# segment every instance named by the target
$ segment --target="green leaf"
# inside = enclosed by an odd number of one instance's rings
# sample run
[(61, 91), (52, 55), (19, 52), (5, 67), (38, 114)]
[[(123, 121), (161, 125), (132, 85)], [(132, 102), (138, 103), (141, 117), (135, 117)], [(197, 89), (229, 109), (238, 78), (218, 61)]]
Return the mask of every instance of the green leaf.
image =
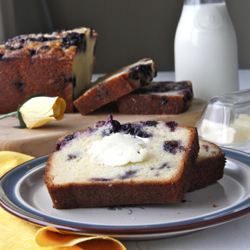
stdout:
[(19, 113), (19, 109), (20, 109), (22, 105), (18, 105), (17, 115), (16, 116), (19, 120), (20, 125), (19, 128), (27, 128), (27, 127), (24, 121), (23, 120), (23, 119), (20, 112)]

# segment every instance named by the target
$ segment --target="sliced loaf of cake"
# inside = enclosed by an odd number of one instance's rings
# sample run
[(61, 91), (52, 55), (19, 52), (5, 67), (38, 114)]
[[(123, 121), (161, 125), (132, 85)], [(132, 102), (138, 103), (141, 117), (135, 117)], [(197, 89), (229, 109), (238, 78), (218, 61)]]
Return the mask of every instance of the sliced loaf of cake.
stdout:
[(124, 67), (118, 70), (99, 78), (93, 83), (93, 87), (81, 95), (78, 99), (73, 102), (75, 106), (82, 115), (85, 115), (118, 98), (129, 93), (142, 86), (146, 85), (156, 76), (157, 72), (154, 62), (150, 59), (143, 59), (135, 63)]
[(196, 160), (199, 149), (198, 137), (196, 128), (190, 127), (183, 127), (173, 122), (149, 121), (145, 122), (121, 124), (110, 116), (106, 121), (100, 121), (91, 129), (67, 134), (58, 140), (56, 151), (50, 154), (46, 165), (45, 176), (45, 182), (55, 208), (66, 208), (89, 207), (109, 206), (139, 204), (159, 204), (179, 202), (184, 198), (185, 193), (189, 190), (191, 178), (196, 167)]
[(29, 95), (42, 92), (51, 97), (59, 96), (65, 99), (67, 105), (66, 112), (73, 112), (74, 108), (73, 101), (82, 91), (90, 88), (93, 69), (95, 62), (95, 50), (97, 37), (97, 33), (93, 29), (85, 28), (78, 28), (71, 30), (63, 30), (54, 32), (50, 34), (37, 34), (21, 35), (13, 38), (0, 45), (0, 92), (2, 93), (0, 97), (0, 113), (7, 113), (17, 110), (18, 104), (22, 104)]
[(191, 105), (193, 98), (193, 93), (192, 84), (190, 81), (174, 82), (166, 81), (168, 82), (152, 82), (146, 86), (141, 87), (134, 91), (120, 98), (117, 100), (119, 112), (125, 114), (177, 114), (182, 113), (188, 110)]

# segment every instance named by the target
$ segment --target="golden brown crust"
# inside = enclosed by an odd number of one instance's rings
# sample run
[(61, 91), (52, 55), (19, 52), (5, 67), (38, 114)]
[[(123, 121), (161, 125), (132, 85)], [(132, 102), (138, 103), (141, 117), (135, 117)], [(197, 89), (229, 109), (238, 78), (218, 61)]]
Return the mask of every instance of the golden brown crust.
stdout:
[[(74, 110), (72, 94), (75, 82), (74, 76), (72, 76), (73, 68), (73, 61), (77, 53), (78, 45), (64, 45), (64, 39), (71, 31), (63, 31), (61, 32), (55, 32), (51, 34), (31, 34), (18, 36), (8, 40), (5, 44), (0, 45), (0, 90), (1, 94), (0, 103), (0, 113), (6, 113), (16, 111), (20, 103), (21, 105), (28, 96), (38, 93), (46, 93), (46, 96), (54, 97), (59, 96), (66, 101), (66, 112), (73, 112)], [(91, 35), (96, 39), (97, 35), (93, 30)], [(76, 28), (73, 33), (78, 32)]]
[(91, 112), (102, 106), (115, 100), (120, 97), (125, 95), (137, 89), (141, 86), (146, 85), (156, 76), (157, 70), (155, 66), (153, 61), (149, 58), (144, 58), (136, 63), (122, 68), (97, 79), (94, 86), (83, 94), (77, 99), (74, 101), (74, 105), (77, 109), (82, 115), (86, 115)]
[(37, 93), (46, 93), (46, 96), (59, 96), (65, 99), (67, 105), (66, 112), (73, 112), (72, 93), (72, 83), (71, 73), (72, 59), (66, 63), (65, 60), (47, 59), (37, 59), (35, 56), (32, 61), (29, 57), (21, 59), (15, 59), (8, 61), (0, 61), (0, 66), (1, 82), (0, 90), (2, 94), (0, 100), (0, 113), (8, 113), (17, 110), (18, 105), (23, 103), (28, 96)]
[(181, 184), (181, 180), (174, 183), (158, 183), (154, 182), (136, 183), (132, 181), (129, 183), (116, 183), (112, 184), (104, 183), (80, 184), (70, 184), (62, 186), (47, 186), (52, 199), (54, 208), (60, 209), (64, 209), (84, 207), (91, 207), (114, 206), (125, 205), (148, 204), (160, 204), (178, 202), (184, 198), (183, 187)]
[(77, 109), (82, 115), (85, 115), (110, 102), (126, 94), (131, 92), (140, 86), (141, 85), (136, 85), (132, 82), (129, 79), (129, 75), (127, 72), (126, 74), (113, 78), (94, 87), (89, 90), (84, 94), (74, 101), (74, 105)]

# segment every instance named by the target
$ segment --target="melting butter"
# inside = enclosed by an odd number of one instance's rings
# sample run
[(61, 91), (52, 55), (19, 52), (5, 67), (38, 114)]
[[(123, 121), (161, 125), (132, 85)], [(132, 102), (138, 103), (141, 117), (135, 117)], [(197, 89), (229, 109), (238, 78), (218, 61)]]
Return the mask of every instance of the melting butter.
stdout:
[(139, 162), (146, 160), (148, 153), (147, 144), (149, 140), (148, 138), (135, 137), (128, 134), (115, 133), (108, 136), (106, 136), (99, 140), (94, 142), (89, 149), (89, 153), (91, 154), (90, 161), (95, 164), (100, 164), (114, 166), (120, 165), (124, 165), (130, 162), (134, 163)]

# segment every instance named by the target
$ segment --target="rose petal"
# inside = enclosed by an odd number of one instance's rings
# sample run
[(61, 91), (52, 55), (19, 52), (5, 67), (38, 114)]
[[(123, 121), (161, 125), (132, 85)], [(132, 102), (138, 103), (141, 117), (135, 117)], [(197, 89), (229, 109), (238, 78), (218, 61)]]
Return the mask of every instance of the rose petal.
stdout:
[(80, 249), (100, 249), (105, 250), (103, 249), (116, 250), (126, 250), (126, 248), (117, 240), (113, 238), (106, 236), (89, 236), (85, 235), (85, 236), (73, 234), (67, 234), (64, 232), (62, 232), (55, 228), (51, 227), (44, 227), (40, 229), (39, 229), (37, 233), (36, 232), (35, 240), (36, 244), (40, 246), (41, 247), (62, 247), (73, 246), (77, 245), (80, 247), (85, 247)]
[(59, 120), (63, 119), (64, 115), (64, 112), (66, 108), (66, 103), (64, 99), (63, 98), (55, 97), (34, 97), (23, 104), (19, 110), (21, 114), (23, 120), (27, 128), (33, 128), (42, 126), (51, 121)]

